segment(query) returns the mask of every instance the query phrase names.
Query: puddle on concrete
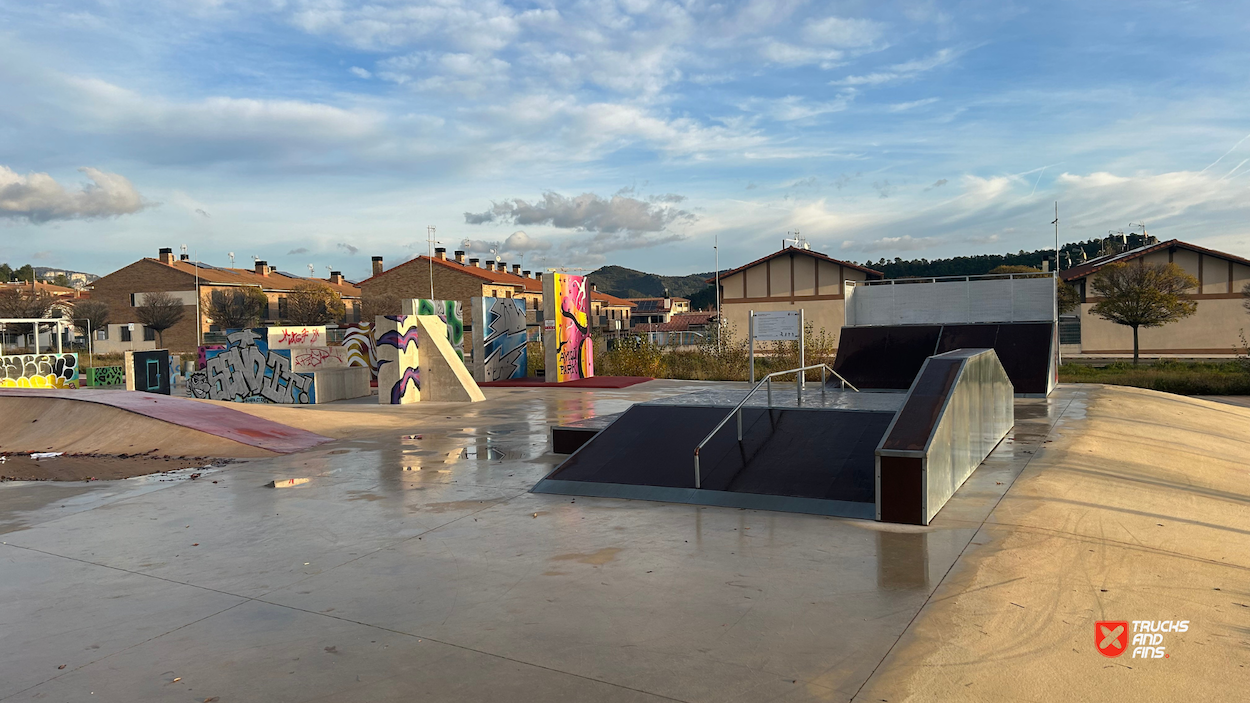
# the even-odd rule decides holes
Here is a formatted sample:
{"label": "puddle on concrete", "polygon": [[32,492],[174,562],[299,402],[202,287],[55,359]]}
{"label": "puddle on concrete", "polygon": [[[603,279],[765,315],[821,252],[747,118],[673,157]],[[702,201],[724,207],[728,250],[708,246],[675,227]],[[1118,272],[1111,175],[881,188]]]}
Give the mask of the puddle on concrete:
{"label": "puddle on concrete", "polygon": [[353,490],[347,491],[348,496],[347,500],[352,501],[362,500],[371,502],[383,500],[387,497],[365,491]]}
{"label": "puddle on concrete", "polygon": [[574,561],[581,563],[599,566],[615,561],[617,554],[624,550],[621,548],[608,547],[589,554],[580,554],[576,553],[559,555],[550,558],[554,561]]}
{"label": "puddle on concrete", "polygon": [[443,513],[462,510],[473,510],[482,509],[503,502],[504,498],[491,498],[493,499],[452,501],[427,503],[420,505],[409,506],[409,511],[416,511],[438,513]]}
{"label": "puddle on concrete", "polygon": [[495,447],[488,446],[486,447],[469,447],[461,450],[460,458],[474,460],[494,460],[501,461],[510,458],[519,458],[519,456],[509,457],[509,453]]}

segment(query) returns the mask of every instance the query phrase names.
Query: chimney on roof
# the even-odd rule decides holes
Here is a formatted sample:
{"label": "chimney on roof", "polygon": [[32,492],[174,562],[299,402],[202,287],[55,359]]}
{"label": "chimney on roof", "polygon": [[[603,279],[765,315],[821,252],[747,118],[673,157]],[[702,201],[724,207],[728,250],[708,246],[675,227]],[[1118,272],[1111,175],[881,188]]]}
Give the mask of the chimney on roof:
{"label": "chimney on roof", "polygon": [[341,285],[345,282],[341,271],[331,271],[329,280],[332,284],[337,285]]}
{"label": "chimney on roof", "polygon": [[158,257],[161,263],[172,266],[175,260],[172,252],[172,248],[160,248]]}
{"label": "chimney on roof", "polygon": [[384,271],[383,262],[383,256],[372,256],[372,276],[378,276]]}
{"label": "chimney on roof", "polygon": [[500,261],[496,265],[497,270],[501,272],[506,273],[508,269],[508,263]]}
{"label": "chimney on roof", "polygon": [[536,272],[535,273],[535,279],[541,282],[543,275],[544,274],[540,271]]}
{"label": "chimney on roof", "polygon": [[189,255],[184,253],[180,255],[180,260],[183,261],[188,261],[189,259]]}
{"label": "chimney on roof", "polygon": [[478,268],[480,261],[478,258],[472,258],[467,261],[471,267]]}
{"label": "chimney on roof", "polygon": [[592,282],[590,286],[592,292],[597,292],[597,284],[596,284]]}
{"label": "chimney on roof", "polygon": [[255,260],[254,270],[257,275],[265,276],[269,276],[269,268],[266,260]]}
{"label": "chimney on roof", "polygon": [[519,276],[521,275],[521,264],[512,264],[512,274]]}
{"label": "chimney on roof", "polygon": [[672,306],[672,299],[667,288],[664,291],[664,308],[667,310],[671,310]]}
{"label": "chimney on roof", "polygon": [[526,270],[522,272],[522,276],[525,278],[531,278],[532,274],[532,271],[528,270]]}
{"label": "chimney on roof", "polygon": [[446,248],[439,247],[435,249],[435,258],[446,261]]}
{"label": "chimney on roof", "polygon": [[465,251],[459,250],[454,252],[455,261],[456,261],[462,264],[465,263]]}
{"label": "chimney on roof", "polygon": [[485,266],[486,270],[491,271],[495,271],[495,262],[492,260],[486,262]]}

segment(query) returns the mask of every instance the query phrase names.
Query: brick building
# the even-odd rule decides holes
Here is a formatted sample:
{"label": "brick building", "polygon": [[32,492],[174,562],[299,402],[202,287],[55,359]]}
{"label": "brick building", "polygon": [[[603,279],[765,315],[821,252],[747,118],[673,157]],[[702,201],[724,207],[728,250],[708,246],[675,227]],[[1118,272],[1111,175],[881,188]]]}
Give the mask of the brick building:
{"label": "brick building", "polygon": [[[202,300],[216,290],[229,290],[249,286],[261,288],[269,300],[269,305],[262,318],[262,325],[281,325],[286,311],[286,296],[300,283],[311,280],[328,284],[345,302],[347,322],[360,320],[360,290],[342,277],[341,272],[331,272],[330,279],[312,279],[276,271],[264,261],[256,261],[253,269],[224,268],[193,262],[185,255],[177,260],[170,248],[161,248],[157,258],[144,258],[97,280],[91,286],[91,297],[108,305],[110,312],[110,323],[102,338],[95,341],[95,352],[102,353],[156,348],[156,335],[138,322],[133,309],[144,302],[144,293],[166,292],[183,301],[184,318],[163,334],[165,346],[176,352],[194,351],[202,337],[197,334],[197,289]],[[200,306],[198,328],[201,334],[219,331]]]}
{"label": "brick building", "polygon": [[[533,326],[541,324],[539,314],[542,309],[542,272],[523,271],[518,263],[509,267],[506,262],[482,261],[476,258],[466,258],[465,251],[454,251],[454,258],[447,258],[445,249],[438,248],[433,259],[427,256],[420,256],[390,269],[384,269],[382,256],[373,256],[373,276],[359,284],[363,297],[394,296],[400,299],[429,298],[440,300],[456,300],[462,303],[466,329],[471,329],[473,323],[470,299],[476,297],[524,298],[526,304],[528,323]],[[621,328],[628,329],[633,304],[626,300],[595,291],[592,286],[591,305],[592,322],[600,329],[611,330],[617,328],[615,321],[621,321]]]}

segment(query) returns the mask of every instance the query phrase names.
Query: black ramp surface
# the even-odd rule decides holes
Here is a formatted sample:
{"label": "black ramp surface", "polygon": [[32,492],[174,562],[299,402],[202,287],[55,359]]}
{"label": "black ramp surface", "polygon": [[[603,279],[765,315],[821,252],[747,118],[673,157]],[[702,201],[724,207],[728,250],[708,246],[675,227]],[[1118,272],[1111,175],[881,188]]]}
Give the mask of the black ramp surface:
{"label": "black ramp surface", "polygon": [[[882,412],[746,408],[744,412],[744,440],[740,445],[736,438],[736,424],[732,419],[701,452],[702,488],[706,490],[874,503],[875,499],[875,449],[894,414]],[[694,488],[693,450],[696,444],[728,413],[728,407],[634,406],[546,478],[554,480],[680,488]]]}
{"label": "black ramp surface", "polygon": [[1053,324],[1045,322],[993,323],[954,325],[910,325],[843,328],[834,369],[858,388],[907,390],[928,356],[960,349],[991,348],[995,350],[1017,393],[1044,394],[1048,392],[1053,345]]}
{"label": "black ramp surface", "polygon": [[834,369],[856,387],[876,389],[908,389],[925,360],[935,353],[941,329],[935,325],[903,325],[905,326],[842,327]]}

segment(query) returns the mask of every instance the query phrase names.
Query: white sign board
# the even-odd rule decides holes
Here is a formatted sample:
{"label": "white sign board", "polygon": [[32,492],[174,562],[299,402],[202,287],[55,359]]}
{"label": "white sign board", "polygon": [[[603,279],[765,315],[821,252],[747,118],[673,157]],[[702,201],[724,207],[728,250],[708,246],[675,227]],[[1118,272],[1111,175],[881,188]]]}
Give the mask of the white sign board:
{"label": "white sign board", "polygon": [[800,311],[774,311],[772,312],[754,312],[754,339],[761,341],[796,341],[800,339]]}

